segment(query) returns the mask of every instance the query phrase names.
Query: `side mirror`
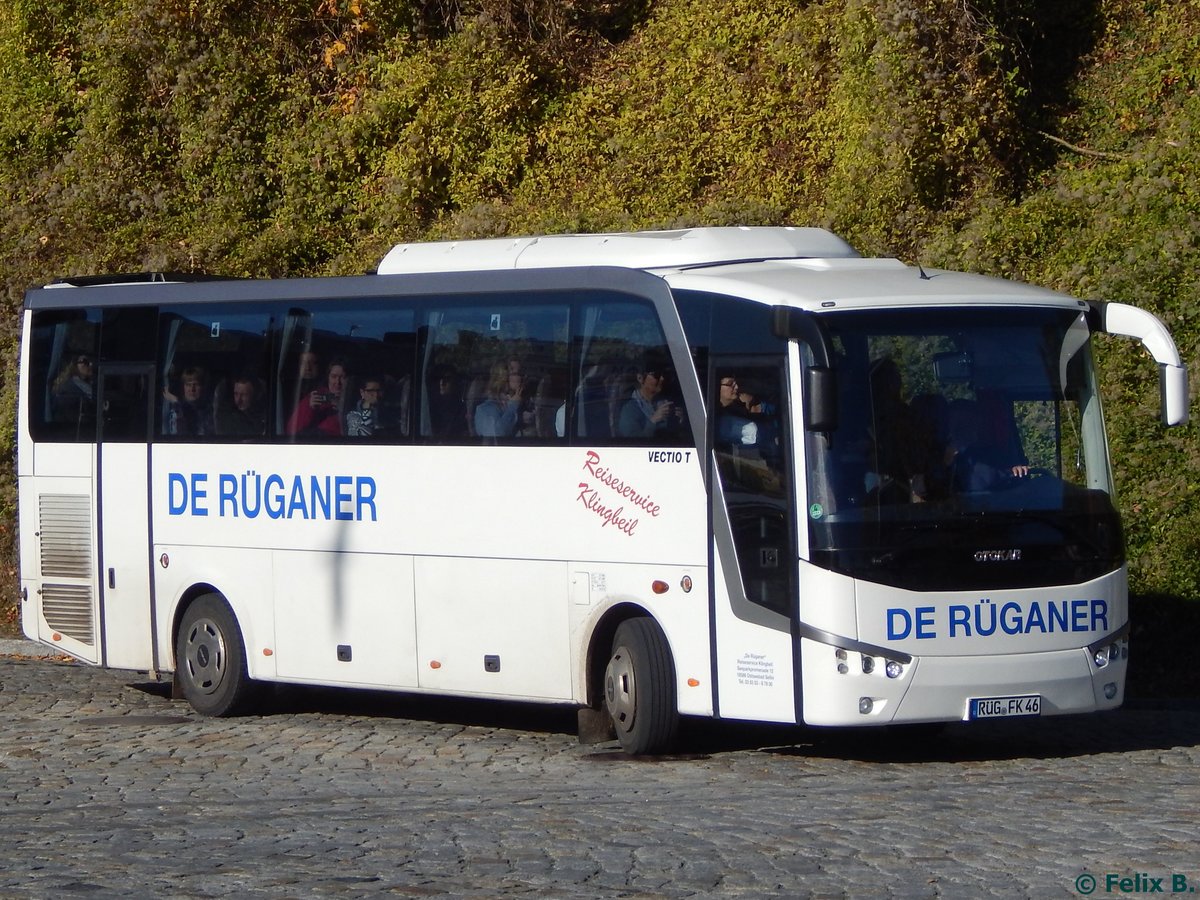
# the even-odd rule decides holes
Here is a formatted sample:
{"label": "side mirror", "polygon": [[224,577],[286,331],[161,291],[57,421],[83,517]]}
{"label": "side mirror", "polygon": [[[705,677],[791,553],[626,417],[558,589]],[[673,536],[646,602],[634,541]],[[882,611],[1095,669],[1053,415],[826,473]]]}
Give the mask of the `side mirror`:
{"label": "side mirror", "polygon": [[838,422],[837,405],[838,396],[835,369],[825,366],[809,366],[804,369],[804,422],[807,430],[815,432],[830,432],[836,430]]}
{"label": "side mirror", "polygon": [[1169,426],[1187,424],[1189,417],[1188,381],[1186,367],[1166,326],[1152,313],[1121,303],[1102,303],[1092,301],[1090,305],[1093,315],[1099,319],[1100,331],[1139,339],[1160,366],[1160,393],[1163,424]]}
{"label": "side mirror", "polygon": [[1170,426],[1186,424],[1189,419],[1189,398],[1188,377],[1186,367],[1161,364],[1160,369],[1160,399],[1163,425]]}
{"label": "side mirror", "polygon": [[806,344],[812,352],[814,364],[804,368],[803,380],[805,429],[814,432],[830,432],[836,429],[838,422],[837,407],[838,395],[835,370],[832,365],[833,357],[832,343],[824,326],[819,317],[798,308],[778,306],[773,309],[772,330],[776,336],[786,340],[797,340]]}

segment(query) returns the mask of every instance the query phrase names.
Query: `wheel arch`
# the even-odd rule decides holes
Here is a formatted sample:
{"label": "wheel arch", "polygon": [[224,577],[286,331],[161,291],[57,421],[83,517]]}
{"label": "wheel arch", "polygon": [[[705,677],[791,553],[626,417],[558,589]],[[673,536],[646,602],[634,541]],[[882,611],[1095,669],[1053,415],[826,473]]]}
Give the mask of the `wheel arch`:
{"label": "wheel arch", "polygon": [[259,692],[248,666],[247,642],[237,614],[225,594],[206,583],[197,583],[182,594],[172,626],[175,668],[172,681],[172,697],[187,700],[199,714],[219,717],[243,714],[253,705]]}
{"label": "wheel arch", "polygon": [[613,640],[619,626],[629,619],[643,617],[651,619],[662,635],[671,659],[671,666],[675,667],[675,655],[666,631],[656,617],[642,604],[632,601],[625,601],[616,604],[604,611],[591,631],[586,653],[585,684],[585,695],[587,706],[594,709],[602,708],[604,697],[604,675],[611,653]]}

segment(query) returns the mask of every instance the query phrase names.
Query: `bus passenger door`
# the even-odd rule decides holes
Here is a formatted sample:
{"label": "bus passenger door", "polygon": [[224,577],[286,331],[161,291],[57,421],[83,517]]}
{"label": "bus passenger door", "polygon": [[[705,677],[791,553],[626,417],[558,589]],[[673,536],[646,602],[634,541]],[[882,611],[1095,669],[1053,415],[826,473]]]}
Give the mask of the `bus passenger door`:
{"label": "bus passenger door", "polygon": [[149,440],[154,408],[154,366],[140,363],[101,363],[98,379],[99,441],[97,448],[97,485],[101,664],[111,667],[141,670],[156,669],[152,637],[152,602],[150,570],[151,514],[149,500]]}
{"label": "bus passenger door", "polygon": [[[714,597],[728,597],[728,602],[716,601],[714,634],[720,716],[781,722],[796,722],[792,637],[798,573],[792,455],[787,412],[788,393],[782,358],[713,356],[709,392],[714,568]],[[738,394],[750,396],[749,408],[735,398]]]}

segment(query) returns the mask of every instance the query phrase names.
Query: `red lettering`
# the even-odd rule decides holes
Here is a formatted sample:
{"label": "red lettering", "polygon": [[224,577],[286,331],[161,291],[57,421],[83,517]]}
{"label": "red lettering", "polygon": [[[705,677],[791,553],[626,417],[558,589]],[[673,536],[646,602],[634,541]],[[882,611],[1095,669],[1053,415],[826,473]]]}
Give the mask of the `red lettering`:
{"label": "red lettering", "polygon": [[[625,481],[609,469],[600,465],[601,459],[600,454],[593,450],[587,450],[583,468],[590,472],[602,485],[610,489],[623,499],[629,500],[638,508],[646,512],[653,517],[659,517],[661,510],[661,506],[653,501],[650,496],[638,491],[636,487]],[[580,488],[585,486],[581,483]]]}
{"label": "red lettering", "polygon": [[612,525],[626,534],[632,536],[639,522],[637,518],[628,518],[623,515],[625,507],[619,507],[615,509],[605,507],[601,502],[596,491],[592,489],[588,483],[578,483],[580,492],[577,498],[587,509],[603,519],[602,529]]}

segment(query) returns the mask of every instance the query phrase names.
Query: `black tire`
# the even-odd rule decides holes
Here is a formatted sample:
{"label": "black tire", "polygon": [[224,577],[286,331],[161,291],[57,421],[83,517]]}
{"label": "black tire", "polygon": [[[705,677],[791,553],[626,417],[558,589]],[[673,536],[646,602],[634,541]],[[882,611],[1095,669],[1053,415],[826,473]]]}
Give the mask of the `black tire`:
{"label": "black tire", "polygon": [[243,639],[232,611],[226,601],[219,594],[212,593],[201,596],[191,603],[183,615],[176,641],[176,677],[184,697],[195,710],[203,715],[219,717],[235,715],[246,710],[252,696],[252,683],[248,677]]}
{"label": "black tire", "polygon": [[673,747],[678,727],[674,670],[670,652],[660,628],[651,618],[641,617],[625,621],[617,628],[604,678],[605,708],[612,720],[624,752],[637,755],[665,753]]}

